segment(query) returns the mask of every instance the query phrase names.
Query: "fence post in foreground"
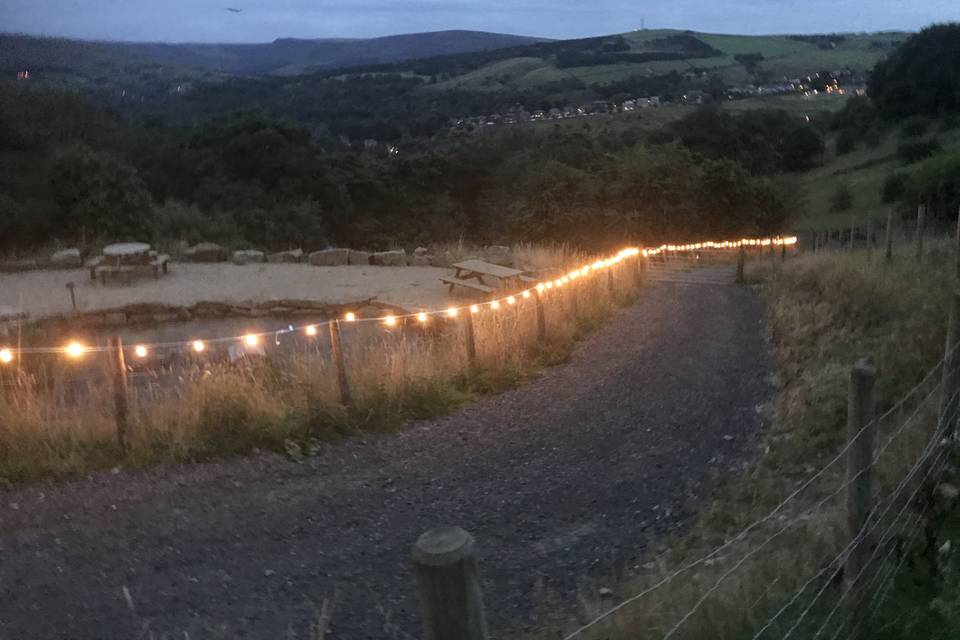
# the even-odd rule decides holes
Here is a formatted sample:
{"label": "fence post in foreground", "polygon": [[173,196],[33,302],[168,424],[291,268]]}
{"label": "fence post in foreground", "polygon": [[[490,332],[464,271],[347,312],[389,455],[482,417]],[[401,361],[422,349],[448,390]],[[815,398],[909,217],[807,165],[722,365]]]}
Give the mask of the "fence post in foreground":
{"label": "fence post in foreground", "polygon": [[467,361],[469,369],[474,369],[476,365],[476,350],[474,324],[472,311],[467,310],[465,317],[465,338]]}
{"label": "fence post in foreground", "polygon": [[847,590],[850,594],[851,618],[850,627],[855,635],[850,635],[850,640],[858,640],[865,637],[864,621],[869,603],[859,589],[866,581],[865,568],[869,558],[871,545],[867,535],[860,532],[865,528],[871,510],[873,469],[872,465],[874,434],[877,427],[873,423],[874,402],[872,395],[877,372],[864,359],[857,362],[851,370],[849,389],[847,423],[847,437],[851,444],[847,456],[847,505],[848,527],[847,533],[852,545],[845,567],[844,574]]}
{"label": "fence post in foreground", "polygon": [[888,211],[885,242],[885,260],[889,263],[892,259],[893,235],[893,210],[891,207]]}
{"label": "fence post in foreground", "polygon": [[536,310],[537,330],[538,340],[542,342],[546,340],[546,325],[543,301],[544,292],[537,291],[534,295]]}
{"label": "fence post in foreground", "polygon": [[745,249],[741,246],[738,253],[738,258],[736,274],[736,283],[741,284],[744,282],[745,256]]}
{"label": "fence post in foreground", "polygon": [[470,534],[458,527],[442,527],[425,532],[414,545],[412,551],[424,640],[486,640],[487,632],[473,538]]}
{"label": "fence post in foreground", "polygon": [[915,261],[919,263],[922,259],[923,249],[923,244],[924,226],[926,209],[925,205],[922,204],[918,206],[917,213],[915,237]]}
{"label": "fence post in foreground", "polygon": [[126,367],[122,339],[119,335],[108,339],[108,348],[107,352],[113,379],[115,418],[117,438],[121,451],[126,452],[128,445],[128,403]]}
{"label": "fence post in foreground", "polygon": [[331,354],[336,369],[338,386],[340,394],[341,402],[344,406],[348,407],[352,405],[352,400],[344,360],[342,346],[341,331],[339,320],[334,319],[329,322],[329,327],[331,347]]}
{"label": "fence post in foreground", "polygon": [[952,441],[957,420],[956,413],[958,405],[958,399],[957,395],[960,390],[960,353],[957,348],[960,337],[960,290],[955,289],[951,295],[942,375],[941,394],[939,413],[939,418],[945,431],[945,437]]}

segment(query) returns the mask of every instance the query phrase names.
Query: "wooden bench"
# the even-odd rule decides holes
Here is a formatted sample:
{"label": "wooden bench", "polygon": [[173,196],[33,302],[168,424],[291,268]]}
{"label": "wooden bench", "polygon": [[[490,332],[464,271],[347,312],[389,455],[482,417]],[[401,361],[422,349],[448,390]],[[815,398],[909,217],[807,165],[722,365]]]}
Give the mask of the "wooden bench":
{"label": "wooden bench", "polygon": [[451,294],[454,290],[454,287],[460,286],[482,292],[486,294],[490,294],[494,292],[494,288],[472,280],[468,280],[451,277],[443,277],[439,279],[445,284],[449,284]]}

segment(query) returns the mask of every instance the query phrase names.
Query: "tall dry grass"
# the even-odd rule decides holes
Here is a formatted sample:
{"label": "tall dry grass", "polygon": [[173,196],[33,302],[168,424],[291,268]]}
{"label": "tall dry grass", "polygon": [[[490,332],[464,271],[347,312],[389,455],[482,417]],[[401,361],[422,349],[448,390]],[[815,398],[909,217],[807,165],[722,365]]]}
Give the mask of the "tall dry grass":
{"label": "tall dry grass", "polygon": [[[845,459],[831,467],[766,521],[762,519],[838,455],[846,439],[846,406],[849,369],[860,357],[870,357],[879,373],[875,395],[881,413],[921,382],[903,405],[878,425],[877,448],[892,438],[914,411],[910,428],[897,435],[878,462],[876,489],[878,500],[891,496],[936,430],[939,370],[922,382],[943,354],[948,302],[953,265],[951,253],[944,243],[934,243],[920,265],[899,253],[892,264],[885,264],[878,252],[808,255],[788,261],[756,260],[748,265],[748,279],[759,285],[768,304],[768,318],[776,357],[775,394],[768,406],[760,407],[766,426],[755,458],[742,474],[716,478],[717,489],[688,532],[646,551],[643,561],[611,578],[618,599],[644,594],[578,637],[590,639],[659,639],[770,638],[812,638],[826,621],[826,637],[845,633],[846,608],[827,623],[827,614],[842,595],[842,581],[828,562],[847,545],[845,491],[836,492],[845,480]],[[575,616],[541,630],[535,637],[556,637],[606,612],[618,601],[599,598],[596,584],[585,584]],[[887,516],[877,529],[901,532],[903,525]],[[792,604],[791,597],[810,581],[810,587]],[[914,480],[903,489],[907,496],[918,487]],[[822,596],[815,604],[812,597],[822,590]]]}
{"label": "tall dry grass", "polygon": [[[617,295],[607,295],[606,274],[599,274],[546,293],[547,339],[538,341],[533,299],[522,299],[495,312],[487,310],[475,316],[477,366],[467,366],[463,315],[454,319],[434,317],[424,326],[411,317],[393,329],[378,323],[341,324],[347,373],[354,401],[351,407],[342,406],[328,347],[322,342],[288,350],[267,348],[268,357],[247,359],[233,366],[219,361],[161,371],[139,371],[130,379],[131,421],[128,451],[121,451],[116,441],[112,390],[106,369],[91,366],[73,377],[60,375],[69,364],[55,357],[34,372],[5,372],[0,389],[0,477],[8,482],[63,475],[118,465],[138,465],[240,454],[258,448],[283,452],[295,459],[310,454],[321,442],[363,432],[389,431],[411,421],[445,414],[483,394],[506,390],[569,356],[577,339],[603,322],[618,306],[632,300],[637,291],[629,264],[617,266]],[[524,247],[517,250],[518,259],[562,267],[580,263],[581,257],[564,247],[540,248]]]}

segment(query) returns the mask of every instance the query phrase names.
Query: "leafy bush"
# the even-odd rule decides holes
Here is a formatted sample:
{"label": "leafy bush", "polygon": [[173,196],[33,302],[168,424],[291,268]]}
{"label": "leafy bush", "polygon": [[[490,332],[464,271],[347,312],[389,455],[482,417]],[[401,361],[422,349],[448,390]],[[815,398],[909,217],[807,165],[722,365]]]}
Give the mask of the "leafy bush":
{"label": "leafy bush", "polygon": [[942,148],[940,144],[937,140],[922,140],[920,141],[904,141],[899,144],[897,153],[902,162],[906,164],[911,164],[931,156]]}

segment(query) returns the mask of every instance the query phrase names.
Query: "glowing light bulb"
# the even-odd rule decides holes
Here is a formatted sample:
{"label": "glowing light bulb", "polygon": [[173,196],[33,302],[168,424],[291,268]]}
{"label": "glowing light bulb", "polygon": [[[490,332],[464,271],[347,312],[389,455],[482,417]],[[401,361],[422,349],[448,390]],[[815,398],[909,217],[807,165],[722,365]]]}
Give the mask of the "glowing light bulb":
{"label": "glowing light bulb", "polygon": [[307,336],[316,336],[317,334],[317,327],[314,325],[310,325],[306,326],[304,331]]}
{"label": "glowing light bulb", "polygon": [[475,304],[470,306],[470,311],[473,315],[474,314],[478,313],[480,309],[478,305]]}
{"label": "glowing light bulb", "polygon": [[134,349],[135,355],[140,358],[144,358],[148,355],[148,351],[146,345],[137,345]]}
{"label": "glowing light bulb", "polygon": [[200,353],[204,351],[206,347],[205,343],[200,340],[194,340],[192,343],[192,348],[194,352]]}
{"label": "glowing light bulb", "polygon": [[347,312],[345,315],[345,320],[348,322],[353,322],[356,320],[356,316],[354,312]]}
{"label": "glowing light bulb", "polygon": [[500,308],[500,302],[495,300],[490,303],[490,307],[495,310]]}
{"label": "glowing light bulb", "polygon": [[515,304],[516,300],[514,296],[509,296],[506,301],[507,301],[507,303],[511,305]]}
{"label": "glowing light bulb", "polygon": [[453,307],[446,309],[446,313],[448,317],[456,317],[458,314],[458,309],[454,307]]}
{"label": "glowing light bulb", "polygon": [[82,356],[86,351],[86,347],[78,342],[74,341],[69,343],[66,347],[65,352],[69,357],[74,358],[78,358]]}
{"label": "glowing light bulb", "polygon": [[5,364],[10,364],[13,360],[13,355],[12,351],[8,348],[0,349],[0,363]]}
{"label": "glowing light bulb", "polygon": [[526,290],[522,292],[523,299],[524,298],[530,298],[531,294],[529,290]]}
{"label": "glowing light bulb", "polygon": [[543,292],[545,288],[545,284],[543,283],[539,283],[536,285],[536,289],[539,293]]}
{"label": "glowing light bulb", "polygon": [[244,344],[249,347],[256,347],[259,341],[259,336],[252,334],[248,334],[243,337]]}
{"label": "glowing light bulb", "polygon": [[558,279],[554,281],[554,285],[557,287],[561,287],[563,284],[563,283],[562,279]]}
{"label": "glowing light bulb", "polygon": [[551,282],[546,282],[545,284],[545,288],[548,289],[554,288],[553,287],[553,283]]}
{"label": "glowing light bulb", "polygon": [[422,312],[418,314],[417,319],[422,323],[423,323],[427,322],[428,318],[427,314]]}
{"label": "glowing light bulb", "polygon": [[397,323],[397,319],[394,315],[389,315],[384,318],[384,323],[388,326],[395,326]]}

